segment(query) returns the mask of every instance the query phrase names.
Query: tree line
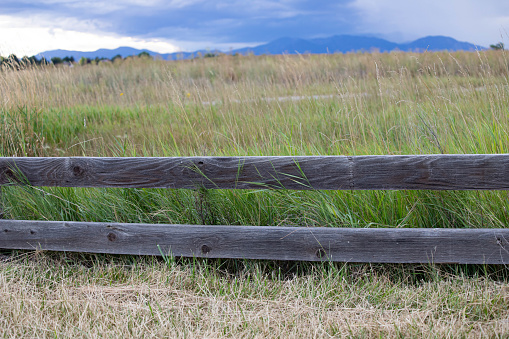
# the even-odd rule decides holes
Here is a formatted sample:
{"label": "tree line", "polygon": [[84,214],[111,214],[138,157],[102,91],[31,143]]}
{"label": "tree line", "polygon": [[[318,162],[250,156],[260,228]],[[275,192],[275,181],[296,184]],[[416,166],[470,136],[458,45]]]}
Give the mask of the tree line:
{"label": "tree line", "polygon": [[44,57],[38,58],[35,56],[18,58],[15,54],[12,54],[7,57],[0,56],[0,68],[6,68],[19,70],[28,68],[34,66],[41,66],[53,64],[54,65],[64,64],[71,65],[76,64],[82,65],[93,64],[97,65],[101,62],[114,62],[118,60],[122,60],[133,57],[144,58],[151,57],[149,53],[144,51],[135,56],[130,56],[123,58],[119,53],[110,59],[103,57],[89,58],[81,57],[77,63],[73,56],[67,56],[62,58],[58,57],[54,57],[48,60]]}

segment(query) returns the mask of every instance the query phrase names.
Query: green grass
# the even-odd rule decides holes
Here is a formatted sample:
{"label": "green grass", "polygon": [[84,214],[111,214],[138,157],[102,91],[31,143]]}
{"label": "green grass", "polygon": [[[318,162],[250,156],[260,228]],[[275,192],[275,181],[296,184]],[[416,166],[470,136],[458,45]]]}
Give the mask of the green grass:
{"label": "green grass", "polygon": [[[0,156],[172,156],[319,155],[507,153],[509,148],[509,70],[506,51],[475,53],[412,53],[237,57],[223,57],[174,62],[139,59],[98,66],[0,71]],[[315,337],[338,336],[372,337],[387,336],[501,336],[508,331],[507,299],[508,273],[506,266],[446,266],[322,264],[227,260],[183,260],[97,255],[6,251],[0,268],[0,333],[4,336],[182,336]],[[246,225],[350,227],[507,228],[509,195],[504,191],[337,191],[109,189],[13,187],[3,187],[1,198],[5,217],[15,219]]]}

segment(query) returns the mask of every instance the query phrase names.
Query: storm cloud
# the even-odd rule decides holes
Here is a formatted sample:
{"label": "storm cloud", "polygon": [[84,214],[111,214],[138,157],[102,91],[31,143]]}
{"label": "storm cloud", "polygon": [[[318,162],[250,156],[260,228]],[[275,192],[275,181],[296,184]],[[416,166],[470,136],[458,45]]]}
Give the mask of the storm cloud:
{"label": "storm cloud", "polygon": [[252,46],[283,37],[315,38],[341,34],[361,34],[381,37],[397,42],[407,41],[429,35],[447,35],[457,39],[482,45],[486,45],[508,38],[505,29],[509,27],[509,2],[492,0],[480,2],[472,0],[439,0],[417,1],[391,0],[380,1],[372,0],[313,1],[295,0],[274,1],[262,0],[249,1],[231,0],[206,1],[200,0],[175,0],[171,1],[149,0],[113,0],[106,2],[93,0],[85,1],[61,0],[17,1],[7,0],[0,3],[0,29],[4,32],[0,41],[0,51],[17,48],[32,52],[56,48],[90,50],[101,48],[113,48],[127,44],[134,47],[150,48],[159,52],[173,52],[179,50],[193,50],[206,48],[226,50],[246,46]]}

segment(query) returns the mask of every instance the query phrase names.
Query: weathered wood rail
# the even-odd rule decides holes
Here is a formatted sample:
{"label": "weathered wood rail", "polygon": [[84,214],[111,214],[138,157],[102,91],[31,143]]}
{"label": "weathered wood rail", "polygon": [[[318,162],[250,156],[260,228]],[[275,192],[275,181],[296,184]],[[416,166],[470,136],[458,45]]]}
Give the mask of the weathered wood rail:
{"label": "weathered wood rail", "polygon": [[[319,261],[324,260],[349,262],[509,264],[509,229],[400,229],[388,228],[366,229],[318,227],[314,228],[294,227],[133,224],[50,221],[0,220],[0,249],[34,249],[125,254],[192,256],[196,257],[295,260]],[[79,187],[250,189],[337,190],[509,190],[509,154],[489,155],[340,156],[248,157],[108,158],[81,157],[61,158],[0,158],[0,185],[17,185]]]}
{"label": "weathered wood rail", "polygon": [[494,155],[425,155],[381,156],[316,156],[274,157],[186,157],[164,158],[151,157],[135,158],[105,158],[83,157],[61,158],[0,158],[0,185],[16,183],[28,183],[34,186],[87,187],[188,188],[203,187],[209,189],[258,189],[262,188],[304,190],[311,189],[324,190],[509,190],[509,155]]}

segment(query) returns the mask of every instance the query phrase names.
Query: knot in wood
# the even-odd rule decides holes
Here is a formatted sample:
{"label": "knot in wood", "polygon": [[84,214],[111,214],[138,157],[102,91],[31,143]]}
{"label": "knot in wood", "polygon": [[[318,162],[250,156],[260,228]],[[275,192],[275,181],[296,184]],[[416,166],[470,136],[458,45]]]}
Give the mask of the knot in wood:
{"label": "knot in wood", "polygon": [[205,245],[204,244],[201,248],[201,252],[204,254],[206,254],[210,252],[211,250],[211,248],[209,246]]}
{"label": "knot in wood", "polygon": [[318,258],[322,258],[326,256],[326,251],[323,249],[321,248],[317,250],[316,253],[315,253]]}
{"label": "knot in wood", "polygon": [[76,176],[82,176],[84,173],[84,169],[78,165],[74,165],[73,167],[72,165],[72,171],[75,177]]}
{"label": "knot in wood", "polygon": [[70,176],[77,178],[83,177],[87,171],[90,165],[86,160],[82,159],[70,158],[66,169]]}
{"label": "knot in wood", "polygon": [[107,237],[109,241],[113,241],[112,242],[116,240],[117,237],[115,233],[111,232],[109,233],[108,233]]}
{"label": "knot in wood", "polygon": [[12,182],[16,180],[14,172],[13,173],[12,169],[6,167],[0,169],[0,182],[6,182],[4,183],[11,182]]}

